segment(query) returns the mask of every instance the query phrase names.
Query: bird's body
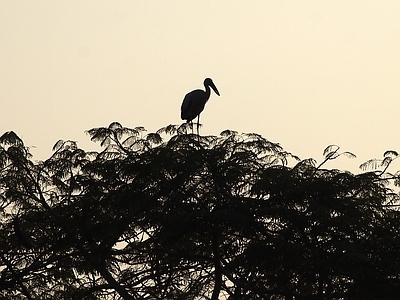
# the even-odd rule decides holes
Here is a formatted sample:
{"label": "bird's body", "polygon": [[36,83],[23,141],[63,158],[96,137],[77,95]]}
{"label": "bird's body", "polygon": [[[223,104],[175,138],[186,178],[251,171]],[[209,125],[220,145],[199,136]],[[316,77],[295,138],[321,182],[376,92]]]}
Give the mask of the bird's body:
{"label": "bird's body", "polygon": [[211,91],[210,86],[218,96],[220,95],[218,90],[213,82],[209,77],[204,80],[205,91],[198,89],[188,93],[184,98],[181,108],[181,119],[186,121],[187,123],[192,122],[192,120],[198,117],[197,127],[197,131],[199,134],[199,122],[200,114],[203,110],[207,101],[210,97]]}
{"label": "bird's body", "polygon": [[207,101],[208,101],[210,92],[208,95],[208,98],[205,91],[199,89],[191,92],[186,95],[183,101],[181,108],[181,116],[182,120],[187,120],[185,121],[189,122],[196,118],[203,110]]}

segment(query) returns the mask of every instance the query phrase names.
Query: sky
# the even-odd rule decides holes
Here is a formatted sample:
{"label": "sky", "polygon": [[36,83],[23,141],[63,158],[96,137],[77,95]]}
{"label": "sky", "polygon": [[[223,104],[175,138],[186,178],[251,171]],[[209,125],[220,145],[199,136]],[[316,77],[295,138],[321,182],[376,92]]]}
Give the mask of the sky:
{"label": "sky", "polygon": [[340,145],[342,151],[350,151],[358,156],[352,163],[345,157],[326,166],[340,168],[347,164],[352,168],[371,158],[380,158],[385,150],[400,150],[400,17],[400,1],[337,0],[333,1],[264,0],[242,1],[231,0],[107,1],[42,1],[0,1],[0,134],[10,130],[15,131],[31,149],[35,159],[47,159],[51,154],[51,148],[59,139],[76,141],[85,150],[98,149],[85,133],[88,129],[107,126],[116,120],[126,127],[144,126],[150,133],[168,124],[180,124],[180,106],[186,93],[202,87],[204,78],[211,77],[222,96],[212,95],[201,116],[201,134],[217,135],[225,129],[258,133],[302,158],[312,157],[321,162],[323,149],[330,144]]}

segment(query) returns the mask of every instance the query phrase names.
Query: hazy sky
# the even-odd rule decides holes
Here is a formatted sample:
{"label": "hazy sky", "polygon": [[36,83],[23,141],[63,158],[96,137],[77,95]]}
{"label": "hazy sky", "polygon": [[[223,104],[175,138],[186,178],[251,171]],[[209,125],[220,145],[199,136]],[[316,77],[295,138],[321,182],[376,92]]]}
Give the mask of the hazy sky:
{"label": "hazy sky", "polygon": [[[1,104],[0,133],[13,129],[31,147],[36,159],[45,159],[50,155],[53,144],[59,139],[75,139],[85,151],[96,148],[83,131],[94,127],[107,126],[114,120],[128,127],[143,126],[152,132],[167,124],[180,124],[180,106],[185,93],[201,87],[205,77],[212,77],[222,96],[212,95],[201,116],[202,134],[218,135],[222,130],[229,129],[245,132],[257,132],[303,158],[312,157],[320,160],[323,148],[332,143],[358,155],[356,166],[371,157],[379,157],[388,149],[400,151],[400,1],[320,1],[266,1],[184,1],[180,0],[156,1],[0,1],[0,98]],[[342,160],[335,164],[339,169]]]}

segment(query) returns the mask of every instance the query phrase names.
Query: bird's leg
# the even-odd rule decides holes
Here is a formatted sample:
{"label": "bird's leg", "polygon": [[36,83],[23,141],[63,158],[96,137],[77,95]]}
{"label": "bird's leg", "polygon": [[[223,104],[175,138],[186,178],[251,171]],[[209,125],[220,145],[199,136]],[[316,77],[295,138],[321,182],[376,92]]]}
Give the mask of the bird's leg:
{"label": "bird's leg", "polygon": [[198,115],[197,126],[197,133],[199,136],[199,124],[200,114]]}

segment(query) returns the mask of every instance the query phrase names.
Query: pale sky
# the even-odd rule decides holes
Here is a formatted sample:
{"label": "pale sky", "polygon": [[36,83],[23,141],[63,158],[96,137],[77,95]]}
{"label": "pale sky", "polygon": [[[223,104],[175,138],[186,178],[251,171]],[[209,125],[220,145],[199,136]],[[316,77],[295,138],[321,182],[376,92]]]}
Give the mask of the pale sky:
{"label": "pale sky", "polygon": [[[303,158],[313,157],[321,161],[323,148],[332,143],[359,156],[353,163],[357,166],[369,158],[379,157],[388,149],[400,151],[400,1],[368,1],[364,0],[326,1],[266,1],[191,1],[185,0],[147,1],[14,1],[0,0],[0,99],[1,103],[0,134],[13,129],[31,147],[36,159],[47,159],[56,140],[75,139],[84,150],[94,150],[95,146],[83,131],[94,127],[107,126],[115,120],[128,127],[144,126],[150,133],[166,125],[180,123],[180,105],[186,93],[202,87],[204,77],[211,77],[221,93],[220,98],[213,94],[201,116],[201,133],[216,135],[227,128],[241,132],[256,132]],[[340,168],[345,159],[327,166]]]}

